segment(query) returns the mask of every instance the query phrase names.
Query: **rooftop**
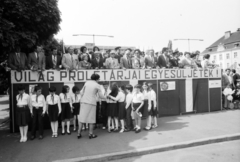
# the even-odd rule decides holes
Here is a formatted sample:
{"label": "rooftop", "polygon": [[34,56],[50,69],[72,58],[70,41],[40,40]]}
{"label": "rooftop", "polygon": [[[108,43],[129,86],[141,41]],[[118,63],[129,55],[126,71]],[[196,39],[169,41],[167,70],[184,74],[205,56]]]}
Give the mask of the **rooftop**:
{"label": "rooftop", "polygon": [[213,53],[218,51],[222,51],[229,50],[235,48],[239,48],[240,46],[240,28],[238,28],[236,32],[231,33],[231,31],[224,32],[226,33],[219,39],[211,45],[204,50],[203,53],[203,54],[206,53]]}

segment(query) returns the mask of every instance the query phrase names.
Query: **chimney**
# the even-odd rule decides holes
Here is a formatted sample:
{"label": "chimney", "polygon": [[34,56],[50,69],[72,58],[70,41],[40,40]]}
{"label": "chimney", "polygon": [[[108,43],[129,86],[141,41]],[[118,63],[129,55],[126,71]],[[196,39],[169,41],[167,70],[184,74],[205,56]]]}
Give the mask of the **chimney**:
{"label": "chimney", "polygon": [[225,39],[228,39],[230,37],[231,33],[231,31],[227,31],[226,33],[225,31]]}

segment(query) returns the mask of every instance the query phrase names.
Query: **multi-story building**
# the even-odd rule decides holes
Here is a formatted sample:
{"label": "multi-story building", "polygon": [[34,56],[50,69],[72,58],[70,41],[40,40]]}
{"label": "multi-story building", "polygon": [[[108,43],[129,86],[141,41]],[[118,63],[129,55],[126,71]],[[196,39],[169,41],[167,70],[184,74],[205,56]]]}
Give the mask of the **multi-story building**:
{"label": "multi-story building", "polygon": [[201,53],[201,57],[202,57],[206,54],[210,54],[210,61],[215,63],[216,64],[217,64],[223,69],[229,68],[238,69],[240,68],[240,28],[238,28],[236,32],[231,33],[231,31],[229,31],[225,32],[224,36],[223,36],[214,43],[208,47]]}

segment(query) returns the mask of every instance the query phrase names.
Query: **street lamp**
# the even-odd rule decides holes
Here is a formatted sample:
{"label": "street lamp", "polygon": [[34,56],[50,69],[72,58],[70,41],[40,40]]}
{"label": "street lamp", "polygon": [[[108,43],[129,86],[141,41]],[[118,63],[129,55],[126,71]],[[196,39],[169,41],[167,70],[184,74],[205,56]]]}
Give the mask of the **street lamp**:
{"label": "street lamp", "polygon": [[101,35],[87,34],[73,34],[73,36],[92,36],[93,38],[93,44],[95,44],[95,36],[100,37],[107,37],[114,38],[114,36],[108,35]]}
{"label": "street lamp", "polygon": [[183,40],[187,40],[188,42],[188,47],[190,53],[190,41],[203,41],[203,39],[174,39],[174,41]]}

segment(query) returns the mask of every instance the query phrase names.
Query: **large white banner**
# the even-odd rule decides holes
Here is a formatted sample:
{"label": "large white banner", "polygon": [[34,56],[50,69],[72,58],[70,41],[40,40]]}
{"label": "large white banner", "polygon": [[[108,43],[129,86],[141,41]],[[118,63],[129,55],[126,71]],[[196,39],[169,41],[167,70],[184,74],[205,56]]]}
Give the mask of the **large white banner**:
{"label": "large white banner", "polygon": [[126,70],[120,69],[113,70],[107,69],[109,70],[87,70],[69,71],[63,70],[59,71],[53,70],[47,70],[42,72],[42,73],[30,71],[16,72],[18,71],[11,71],[11,81],[14,85],[14,83],[24,83],[47,82],[84,82],[89,79],[94,72],[100,75],[100,81],[118,81],[131,80],[129,81],[138,80],[158,80],[183,79],[206,78],[221,78],[221,69],[202,70],[184,69],[127,69]]}

